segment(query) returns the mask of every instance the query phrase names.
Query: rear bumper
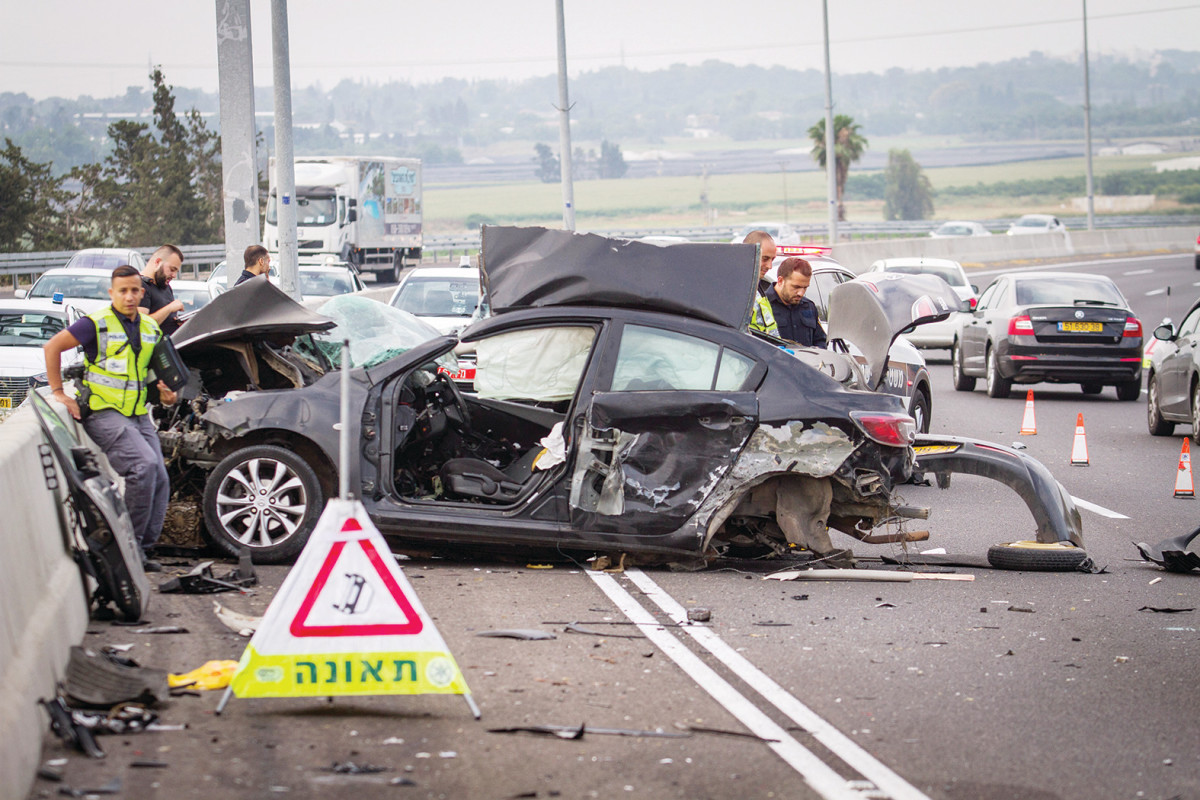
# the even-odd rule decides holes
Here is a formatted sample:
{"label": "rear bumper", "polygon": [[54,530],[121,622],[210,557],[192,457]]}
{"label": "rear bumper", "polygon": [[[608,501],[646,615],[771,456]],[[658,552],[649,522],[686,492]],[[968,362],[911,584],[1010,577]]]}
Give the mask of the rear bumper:
{"label": "rear bumper", "polygon": [[1142,378],[1141,338],[1130,338],[1129,343],[1105,347],[1017,346],[1008,341],[999,342],[997,350],[997,367],[1003,378],[1019,383],[1029,383],[1042,381],[1069,383],[1096,382],[1108,384],[1124,383]]}
{"label": "rear bumper", "polygon": [[917,456],[916,469],[927,472],[972,474],[998,481],[1013,489],[1032,513],[1037,528],[1036,539],[1041,542],[1068,542],[1083,548],[1081,518],[1070,495],[1041,462],[1026,454],[999,444],[960,437],[927,435],[918,435],[914,446]]}

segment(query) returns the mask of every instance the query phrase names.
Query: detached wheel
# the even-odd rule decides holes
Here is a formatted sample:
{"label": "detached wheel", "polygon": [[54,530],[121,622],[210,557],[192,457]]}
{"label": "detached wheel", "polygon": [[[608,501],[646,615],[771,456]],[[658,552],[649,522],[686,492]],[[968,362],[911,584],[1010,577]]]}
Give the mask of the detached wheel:
{"label": "detached wheel", "polygon": [[975,377],[968,376],[964,373],[960,342],[954,341],[951,352],[954,390],[964,392],[970,392],[975,389],[976,381]]}
{"label": "detached wheel", "polygon": [[1028,571],[1076,571],[1087,558],[1086,551],[1065,542],[1045,543],[1034,541],[1018,541],[993,546],[988,550],[987,557],[990,564],[997,569]]}
{"label": "detached wheel", "polygon": [[987,367],[986,372],[987,393],[989,397],[1002,399],[1009,396],[1012,382],[1003,378],[999,373],[995,348],[988,348],[986,360]]}
{"label": "detached wheel", "polygon": [[219,463],[207,480],[203,503],[204,518],[211,541],[223,551],[236,557],[243,548],[249,548],[254,563],[282,563],[294,559],[304,547],[323,509],[325,498],[316,473],[301,457],[283,447],[259,445],[234,452]]}
{"label": "detached wheel", "polygon": [[1175,423],[1165,420],[1162,415],[1159,403],[1159,391],[1155,375],[1152,372],[1148,379],[1147,394],[1147,422],[1149,434],[1156,436],[1168,436],[1174,432]]}

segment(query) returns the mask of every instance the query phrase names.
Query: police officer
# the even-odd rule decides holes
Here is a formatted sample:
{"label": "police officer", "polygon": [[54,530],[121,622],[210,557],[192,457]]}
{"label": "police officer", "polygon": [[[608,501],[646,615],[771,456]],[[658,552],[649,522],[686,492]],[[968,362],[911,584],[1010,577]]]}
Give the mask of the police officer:
{"label": "police officer", "polygon": [[[115,471],[125,479],[125,501],[147,571],[161,571],[161,565],[147,559],[146,552],[160,536],[169,496],[169,482],[155,426],[148,413],[147,402],[175,403],[177,396],[161,380],[149,386],[151,357],[156,343],[165,334],[150,315],[138,313],[144,291],[140,274],[133,266],[123,265],[113,271],[109,291],[111,305],[79,320],[53,336],[44,347],[47,377],[55,399],[65,405],[75,419],[81,419],[86,432],[104,453]],[[60,354],[82,345],[85,356],[83,390],[78,401],[64,393]]]}
{"label": "police officer", "polygon": [[777,252],[776,244],[768,231],[756,230],[747,234],[743,240],[744,244],[759,244],[759,278],[756,292],[754,312],[750,325],[750,329],[778,336],[778,329],[773,314],[773,310],[765,295],[771,284],[765,277],[772,265]]}
{"label": "police officer", "polygon": [[804,295],[811,283],[812,267],[806,260],[794,256],[784,260],[778,268],[776,282],[766,293],[766,298],[772,307],[779,337],[802,345],[824,348],[827,343],[827,337],[819,321],[815,303]]}

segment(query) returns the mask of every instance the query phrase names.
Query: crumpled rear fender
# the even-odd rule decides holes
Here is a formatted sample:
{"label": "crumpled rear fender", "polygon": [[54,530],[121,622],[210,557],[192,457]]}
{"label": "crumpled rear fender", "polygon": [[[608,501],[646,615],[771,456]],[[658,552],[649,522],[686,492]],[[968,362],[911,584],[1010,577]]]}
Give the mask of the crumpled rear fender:
{"label": "crumpled rear fender", "polygon": [[1070,495],[1043,464],[1031,456],[999,444],[961,437],[924,434],[917,437],[914,447],[917,458],[916,470],[927,472],[972,474],[1002,482],[1014,490],[1030,510],[1037,524],[1037,540],[1044,543],[1067,542],[1083,548],[1081,518]]}

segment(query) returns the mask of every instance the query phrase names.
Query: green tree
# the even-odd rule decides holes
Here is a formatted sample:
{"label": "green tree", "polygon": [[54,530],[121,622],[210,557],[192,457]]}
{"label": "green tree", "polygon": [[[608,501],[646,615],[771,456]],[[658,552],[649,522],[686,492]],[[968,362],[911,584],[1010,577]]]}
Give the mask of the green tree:
{"label": "green tree", "polygon": [[[860,126],[849,115],[838,115],[834,117],[836,188],[838,211],[838,220],[846,220],[843,198],[846,182],[851,164],[859,160],[868,146],[868,140],[859,133]],[[812,156],[822,168],[826,168],[825,120],[821,119],[818,123],[808,129],[808,136],[813,141]]]}
{"label": "green tree", "polygon": [[59,211],[70,195],[63,188],[64,177],[54,177],[52,163],[37,163],[26,157],[21,148],[6,137],[4,147],[0,152],[0,250],[58,250],[69,246]]}
{"label": "green tree", "polygon": [[539,142],[535,146],[536,155],[533,160],[538,166],[534,174],[544,183],[552,183],[561,180],[561,165],[559,159],[548,145]]}
{"label": "green tree", "polygon": [[628,169],[628,165],[625,161],[619,145],[603,140],[601,144],[601,150],[598,168],[600,178],[623,178]]}
{"label": "green tree", "polygon": [[919,220],[931,218],[934,210],[933,197],[934,193],[928,178],[907,149],[889,149],[887,166],[885,170],[884,213],[886,220]]}

